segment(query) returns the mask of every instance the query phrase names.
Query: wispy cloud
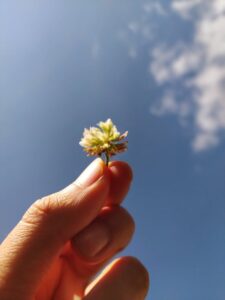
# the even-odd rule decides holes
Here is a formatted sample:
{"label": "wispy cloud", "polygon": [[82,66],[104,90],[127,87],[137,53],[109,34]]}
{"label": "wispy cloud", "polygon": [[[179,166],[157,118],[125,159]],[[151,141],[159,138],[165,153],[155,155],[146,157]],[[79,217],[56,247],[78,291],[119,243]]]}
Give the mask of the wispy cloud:
{"label": "wispy cloud", "polygon": [[120,30],[117,35],[119,39],[127,45],[129,58],[133,59],[138,56],[139,50],[141,47],[145,46],[154,39],[155,35],[155,26],[157,25],[151,22],[153,16],[156,17],[164,17],[168,15],[163,5],[158,1],[146,1],[141,4],[139,12],[138,12],[135,20],[131,20],[127,25],[127,28]]}
{"label": "wispy cloud", "polygon": [[129,30],[134,33],[135,33],[139,32],[140,26],[138,22],[133,21],[129,23],[128,26]]}
{"label": "wispy cloud", "polygon": [[150,108],[150,112],[155,115],[158,116],[162,116],[168,114],[177,114],[182,118],[181,121],[183,124],[183,118],[187,117],[190,113],[191,107],[190,108],[190,104],[188,101],[184,101],[180,102],[176,101],[173,91],[167,91],[157,104],[151,107]]}
{"label": "wispy cloud", "polygon": [[167,13],[166,11],[159,1],[150,1],[152,2],[148,2],[144,3],[143,8],[145,12],[150,13],[156,13],[160,15],[166,15]]}
{"label": "wispy cloud", "polygon": [[200,10],[202,9],[201,5],[203,4],[205,5],[208,0],[203,0],[205,1],[199,0],[173,0],[171,6],[173,10],[177,12],[180,16],[186,19],[190,18],[192,15],[193,10],[200,9]]}
{"label": "wispy cloud", "polygon": [[[194,16],[192,20],[194,26],[193,37],[189,43],[179,42],[172,46],[161,44],[154,48],[151,54],[151,61],[149,69],[158,84],[163,85],[171,85],[175,82],[180,84],[182,88],[188,91],[191,96],[191,100],[189,100],[188,112],[193,114],[195,133],[192,142],[192,149],[197,152],[208,149],[219,144],[221,136],[225,129],[225,26],[225,2],[220,0],[209,1],[205,0],[174,0],[171,5],[173,10],[183,18],[190,19]],[[181,109],[183,103],[187,103],[187,99],[182,99],[175,91],[172,95],[170,90],[166,90],[162,100],[158,102],[151,108],[151,112],[157,116],[172,113],[176,114],[180,117],[185,118],[187,114]]]}
{"label": "wispy cloud", "polygon": [[[191,143],[192,148],[196,153],[216,146],[221,142],[225,132],[225,1],[221,0],[171,0],[170,7],[160,4],[163,2],[157,1],[146,1],[141,4],[139,16],[129,22],[126,30],[120,33],[120,38],[127,44],[128,54],[131,59],[136,59],[140,52],[143,54],[143,47],[150,49],[149,63],[148,70],[151,75],[160,88],[162,95],[161,99],[157,99],[151,104],[150,111],[153,115],[161,117],[167,114],[172,114],[178,117],[181,124],[188,124],[193,133]],[[160,37],[164,29],[158,27],[173,24],[175,15],[181,18],[177,21],[177,25],[186,26],[189,24],[189,29],[188,38],[180,36],[178,31],[174,30],[173,43],[168,38],[166,42]]]}
{"label": "wispy cloud", "polygon": [[151,62],[149,68],[149,70],[153,75],[158,84],[162,84],[172,80],[176,80],[199,68],[201,61],[202,56],[201,49],[195,45],[188,47],[184,44],[179,42],[174,47],[169,47],[169,49],[167,45],[161,45],[154,48],[151,52]]}

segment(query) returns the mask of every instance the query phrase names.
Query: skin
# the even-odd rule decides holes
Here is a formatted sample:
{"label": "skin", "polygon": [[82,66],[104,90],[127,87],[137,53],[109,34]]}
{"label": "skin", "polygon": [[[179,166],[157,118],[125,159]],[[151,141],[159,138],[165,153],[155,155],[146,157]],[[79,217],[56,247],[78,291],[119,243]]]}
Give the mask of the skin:
{"label": "skin", "polygon": [[[149,279],[148,272],[138,259],[131,257],[119,257],[107,265],[108,261],[116,254],[127,246],[131,239],[134,231],[134,222],[130,214],[120,206],[128,191],[132,180],[132,170],[126,162],[112,161],[107,168],[100,159],[96,159],[80,176],[77,180],[62,190],[37,201],[29,208],[20,221],[3,242],[0,247],[0,300],[76,300],[80,299],[89,300],[97,299],[118,300],[144,300],[149,286]],[[92,278],[102,269],[102,273],[95,279]]]}

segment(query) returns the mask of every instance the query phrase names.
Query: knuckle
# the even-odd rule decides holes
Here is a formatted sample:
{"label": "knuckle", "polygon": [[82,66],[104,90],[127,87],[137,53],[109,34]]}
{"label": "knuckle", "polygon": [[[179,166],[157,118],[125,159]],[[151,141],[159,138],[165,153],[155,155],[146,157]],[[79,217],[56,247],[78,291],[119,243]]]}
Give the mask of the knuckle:
{"label": "knuckle", "polygon": [[[54,193],[43,197],[35,201],[26,212],[23,217],[22,220],[28,223],[38,223],[46,221],[50,219],[56,218],[60,215],[63,215],[64,213],[69,211],[76,206],[83,194],[83,190],[79,187],[71,184],[70,186],[59,192]],[[75,194],[76,196],[76,202],[75,199]],[[72,187],[72,192],[71,190]]]}
{"label": "knuckle", "polygon": [[31,224],[35,225],[35,224],[39,223],[45,218],[48,213],[47,214],[48,209],[43,207],[43,201],[42,199],[38,199],[33,203],[25,213],[22,218],[22,220],[24,223]]}
{"label": "knuckle", "polygon": [[52,209],[51,206],[52,201],[51,196],[46,196],[42,198],[37,200],[38,201],[35,201],[31,208],[32,208],[34,212],[41,215],[45,215],[49,214],[49,213],[51,210]]}
{"label": "knuckle", "polygon": [[56,194],[49,195],[35,201],[26,212],[23,217],[22,220],[26,222],[26,223],[30,223],[34,224],[39,223],[47,219],[57,211],[60,205],[60,202],[63,200],[61,195],[60,197],[58,193],[54,193]]}

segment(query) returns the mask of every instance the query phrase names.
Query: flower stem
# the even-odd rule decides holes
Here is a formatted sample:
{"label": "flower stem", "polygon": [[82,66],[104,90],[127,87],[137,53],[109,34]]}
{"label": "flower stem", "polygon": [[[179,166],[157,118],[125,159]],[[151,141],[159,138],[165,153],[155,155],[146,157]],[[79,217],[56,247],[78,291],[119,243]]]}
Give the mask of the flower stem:
{"label": "flower stem", "polygon": [[107,151],[106,150],[105,155],[106,160],[105,163],[107,167],[109,163],[109,155]]}

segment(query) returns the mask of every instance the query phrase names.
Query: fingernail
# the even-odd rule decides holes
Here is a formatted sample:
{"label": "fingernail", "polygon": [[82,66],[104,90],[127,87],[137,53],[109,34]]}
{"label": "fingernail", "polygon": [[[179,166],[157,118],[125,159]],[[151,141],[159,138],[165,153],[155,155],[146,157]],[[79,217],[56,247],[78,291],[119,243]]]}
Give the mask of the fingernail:
{"label": "fingernail", "polygon": [[77,179],[76,182],[76,184],[82,186],[82,187],[86,187],[92,184],[93,183],[103,175],[104,164],[102,160],[99,158],[97,158],[85,169]]}
{"label": "fingernail", "polygon": [[110,239],[110,234],[109,230],[106,225],[102,222],[98,221],[99,222],[94,222],[81,232],[73,239],[72,243],[76,251],[77,250],[82,256],[89,257],[94,257],[102,251],[105,246],[109,243]]}

